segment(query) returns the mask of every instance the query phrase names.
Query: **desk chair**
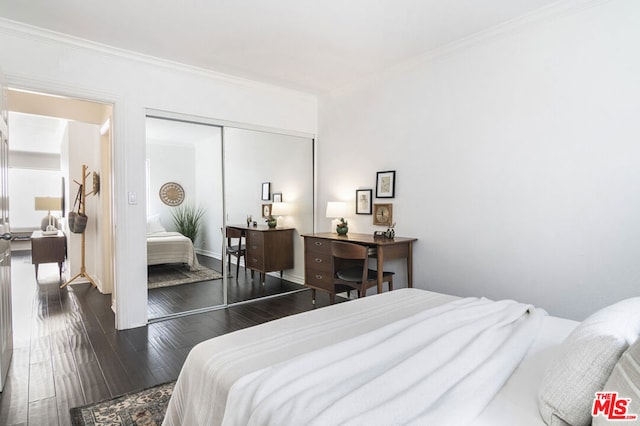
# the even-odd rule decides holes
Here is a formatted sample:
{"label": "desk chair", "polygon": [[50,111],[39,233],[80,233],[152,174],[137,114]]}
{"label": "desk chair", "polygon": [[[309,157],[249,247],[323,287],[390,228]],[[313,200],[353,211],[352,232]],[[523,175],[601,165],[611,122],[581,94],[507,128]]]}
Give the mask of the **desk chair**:
{"label": "desk chair", "polygon": [[[334,292],[332,296],[339,291],[346,290],[349,294],[351,289],[355,289],[358,293],[358,297],[365,297],[367,289],[373,287],[377,287],[377,271],[368,268],[369,250],[367,246],[351,243],[333,241],[331,244],[331,250],[333,258],[334,270]],[[383,282],[387,282],[389,291],[393,290],[393,272],[383,272]],[[333,296],[331,302],[335,302]]]}
{"label": "desk chair", "polygon": [[[241,229],[229,227],[226,227],[225,236],[227,240],[227,246],[226,248],[228,260],[228,270],[231,274],[231,256],[233,255],[237,258],[236,267],[236,279],[238,278],[240,262],[240,258],[244,256],[244,261],[246,266],[246,246],[243,242],[243,238],[245,237],[244,233]],[[233,244],[235,239],[238,240],[237,244]]]}

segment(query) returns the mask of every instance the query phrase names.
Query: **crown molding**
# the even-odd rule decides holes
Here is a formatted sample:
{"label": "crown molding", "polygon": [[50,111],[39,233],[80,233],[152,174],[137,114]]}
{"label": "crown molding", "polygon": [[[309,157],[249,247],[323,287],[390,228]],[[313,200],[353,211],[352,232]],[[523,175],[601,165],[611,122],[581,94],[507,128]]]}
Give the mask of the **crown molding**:
{"label": "crown molding", "polygon": [[89,51],[141,63],[190,74],[197,76],[255,89],[270,91],[285,92],[307,98],[316,99],[316,94],[304,91],[236,76],[161,58],[111,46],[81,38],[57,32],[0,17],[0,33],[32,40],[39,42],[60,44],[70,47]]}
{"label": "crown molding", "polygon": [[329,91],[328,96],[344,94],[389,77],[444,58],[483,44],[518,33],[537,26],[544,25],[553,21],[582,12],[583,11],[613,0],[562,0],[481,31],[434,49],[404,62],[392,66],[382,71],[370,75],[357,82]]}

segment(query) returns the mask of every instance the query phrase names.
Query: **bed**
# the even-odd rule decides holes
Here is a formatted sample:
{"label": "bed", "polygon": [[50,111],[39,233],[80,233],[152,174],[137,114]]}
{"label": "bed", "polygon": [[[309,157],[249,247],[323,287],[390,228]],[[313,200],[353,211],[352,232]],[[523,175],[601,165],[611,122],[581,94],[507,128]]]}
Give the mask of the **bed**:
{"label": "bed", "polygon": [[[201,343],[189,353],[176,384],[163,425],[264,424],[451,424],[500,425],[590,424],[594,390],[601,390],[639,333],[640,297],[597,314],[581,323],[548,315],[532,306],[511,301],[491,301],[481,298],[462,298],[416,289],[401,289],[299,314],[224,335]],[[594,370],[598,380],[584,376],[584,370]],[[574,390],[578,387],[585,388],[585,395]],[[575,394],[580,394],[580,405],[575,402]]]}
{"label": "bed", "polygon": [[161,224],[158,216],[152,216],[147,219],[147,263],[150,267],[151,265],[170,264],[187,264],[191,270],[198,269],[199,264],[195,250],[192,241],[180,233],[167,231]]}

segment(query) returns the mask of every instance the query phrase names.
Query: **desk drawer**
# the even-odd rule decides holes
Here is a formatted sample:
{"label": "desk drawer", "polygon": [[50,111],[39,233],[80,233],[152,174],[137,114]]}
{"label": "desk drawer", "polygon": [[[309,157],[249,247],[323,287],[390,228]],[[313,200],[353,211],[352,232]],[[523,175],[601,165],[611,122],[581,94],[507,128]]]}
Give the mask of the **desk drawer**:
{"label": "desk drawer", "polygon": [[332,272],[306,267],[305,270],[305,282],[306,284],[333,292],[334,288],[333,285],[333,281]]}
{"label": "desk drawer", "polygon": [[307,252],[305,258],[305,268],[307,268],[322,271],[326,273],[332,273],[333,265],[333,259],[331,255],[323,253],[315,252]]}
{"label": "desk drawer", "polygon": [[331,250],[331,241],[326,239],[307,237],[305,241],[306,248],[308,252],[329,254],[330,256]]}
{"label": "desk drawer", "polygon": [[246,241],[247,256],[252,257],[257,256],[264,257],[264,249],[265,245],[263,232],[255,231],[248,231]]}
{"label": "desk drawer", "polygon": [[251,255],[247,254],[247,259],[246,257],[247,265],[248,267],[252,269],[263,271],[265,270],[265,264],[264,257],[263,257],[259,255]]}

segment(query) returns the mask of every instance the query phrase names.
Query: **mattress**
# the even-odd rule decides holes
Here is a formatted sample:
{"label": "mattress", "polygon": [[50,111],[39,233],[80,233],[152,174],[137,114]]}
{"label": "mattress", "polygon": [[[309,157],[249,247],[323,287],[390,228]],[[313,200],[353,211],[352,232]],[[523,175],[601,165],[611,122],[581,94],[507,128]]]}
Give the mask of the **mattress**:
{"label": "mattress", "polygon": [[164,232],[147,233],[147,265],[153,265],[179,263],[188,264],[191,269],[196,269],[199,265],[193,244],[190,239],[177,232]]}
{"label": "mattress", "polygon": [[[401,289],[295,315],[228,334],[203,342],[192,349],[179,376],[165,419],[164,425],[195,424],[218,424],[222,422],[229,392],[233,384],[243,377],[253,372],[329,346],[375,330],[395,321],[404,319],[423,311],[458,299],[457,297],[416,289]],[[543,320],[540,332],[533,342],[520,365],[493,400],[480,415],[478,424],[543,424],[538,414],[536,394],[540,371],[544,369],[557,346],[577,323],[567,320],[546,316]]]}

